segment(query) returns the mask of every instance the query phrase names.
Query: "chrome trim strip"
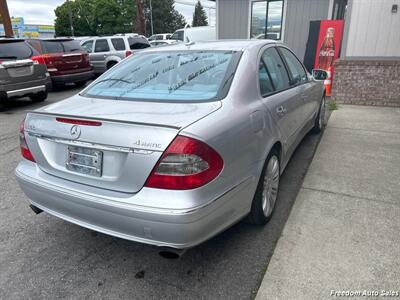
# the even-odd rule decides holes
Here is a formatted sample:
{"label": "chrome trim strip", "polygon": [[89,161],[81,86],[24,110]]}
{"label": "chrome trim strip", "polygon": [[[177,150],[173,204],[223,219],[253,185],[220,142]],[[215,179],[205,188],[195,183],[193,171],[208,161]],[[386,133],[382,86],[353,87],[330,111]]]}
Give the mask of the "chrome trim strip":
{"label": "chrome trim strip", "polygon": [[63,144],[68,145],[85,147],[92,148],[99,150],[113,151],[127,153],[143,154],[144,155],[152,154],[154,151],[126,147],[116,146],[86,142],[53,137],[39,134],[28,131],[30,130],[25,130],[30,136],[49,141]]}
{"label": "chrome trim strip", "polygon": [[42,86],[38,86],[21,89],[11,91],[7,91],[7,96],[12,96],[10,97],[17,96],[22,96],[26,94],[32,93],[36,93],[41,91],[45,91],[46,87],[45,85],[40,85]]}
{"label": "chrome trim strip", "polygon": [[63,53],[62,57],[71,57],[76,56],[80,56],[84,53],[79,53],[81,52],[78,53],[64,54]]}

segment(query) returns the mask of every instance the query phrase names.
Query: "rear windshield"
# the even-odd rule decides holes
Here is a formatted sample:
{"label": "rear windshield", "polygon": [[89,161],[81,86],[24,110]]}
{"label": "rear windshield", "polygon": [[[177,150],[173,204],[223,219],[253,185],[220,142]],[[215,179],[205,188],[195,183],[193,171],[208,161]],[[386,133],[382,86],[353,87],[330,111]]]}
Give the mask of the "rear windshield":
{"label": "rear windshield", "polygon": [[150,45],[148,41],[144,38],[140,37],[129,37],[128,40],[129,45],[131,50],[144,49],[150,47]]}
{"label": "rear windshield", "polygon": [[46,53],[57,53],[78,51],[82,50],[78,41],[74,40],[69,40],[67,41],[43,41],[44,51]]}
{"label": "rear windshield", "polygon": [[37,55],[36,51],[29,46],[26,42],[22,41],[17,41],[19,42],[0,42],[0,60],[8,60],[23,59],[27,59],[34,55]]}
{"label": "rear windshield", "polygon": [[135,55],[119,64],[96,81],[83,92],[83,96],[109,99],[126,100],[184,101],[203,101],[215,99],[221,89],[230,78],[237,63],[237,53],[232,51],[199,51],[169,52],[163,51],[161,52],[143,52]]}

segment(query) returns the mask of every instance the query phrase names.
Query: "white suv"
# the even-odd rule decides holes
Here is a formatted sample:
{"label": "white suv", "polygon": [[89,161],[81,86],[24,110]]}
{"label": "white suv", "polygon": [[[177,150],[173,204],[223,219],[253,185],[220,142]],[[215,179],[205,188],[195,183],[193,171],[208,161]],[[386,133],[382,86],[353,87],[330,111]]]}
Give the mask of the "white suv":
{"label": "white suv", "polygon": [[140,36],[122,35],[116,36],[109,36],[89,38],[81,42],[81,46],[89,53],[90,61],[93,66],[93,70],[95,74],[101,74],[115,65],[119,62],[133,53],[149,47],[150,45],[146,38]]}

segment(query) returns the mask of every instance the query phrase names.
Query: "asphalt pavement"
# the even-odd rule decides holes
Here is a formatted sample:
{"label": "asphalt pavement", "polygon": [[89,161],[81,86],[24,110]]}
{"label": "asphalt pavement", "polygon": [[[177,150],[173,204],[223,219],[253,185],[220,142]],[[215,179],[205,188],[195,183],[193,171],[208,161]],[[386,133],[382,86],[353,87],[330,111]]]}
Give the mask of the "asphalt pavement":
{"label": "asphalt pavement", "polygon": [[9,107],[0,107],[0,299],[53,299],[57,298],[78,299],[249,299],[255,296],[275,247],[292,207],[318,143],[320,136],[309,134],[300,145],[283,175],[275,214],[269,224],[264,227],[253,226],[242,221],[216,237],[195,248],[191,249],[180,259],[170,260],[160,257],[157,248],[104,235],[66,222],[44,213],[36,215],[29,209],[25,196],[19,188],[14,177],[14,170],[20,159],[18,135],[18,126],[25,113],[42,105],[55,102],[79,92],[71,87],[51,93],[45,104],[33,104],[28,100],[19,100]]}

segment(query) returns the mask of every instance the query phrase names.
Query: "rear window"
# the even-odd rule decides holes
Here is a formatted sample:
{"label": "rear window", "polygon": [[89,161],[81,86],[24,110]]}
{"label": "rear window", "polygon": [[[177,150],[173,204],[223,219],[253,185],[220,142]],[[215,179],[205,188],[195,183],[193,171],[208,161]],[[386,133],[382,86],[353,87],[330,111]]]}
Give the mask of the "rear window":
{"label": "rear window", "polygon": [[0,42],[0,60],[8,60],[23,59],[27,59],[34,55],[35,55],[39,54],[25,42],[23,41],[14,42],[16,41],[12,42]]}
{"label": "rear window", "polygon": [[54,40],[46,40],[42,41],[43,45],[43,49],[44,53],[60,53],[78,51],[82,50],[81,45],[80,47],[79,41],[73,40],[60,41]]}
{"label": "rear window", "polygon": [[128,40],[129,45],[131,50],[145,49],[146,48],[150,47],[150,45],[148,41],[144,38],[138,37],[129,37]]}
{"label": "rear window", "polygon": [[78,51],[82,50],[82,49],[80,45],[79,41],[73,40],[69,40],[71,41],[65,41],[61,42],[62,45],[64,49],[64,52],[69,52]]}
{"label": "rear window", "polygon": [[43,49],[45,53],[57,53],[64,52],[64,49],[61,43],[62,42],[56,41],[43,41]]}
{"label": "rear window", "polygon": [[236,52],[228,51],[201,51],[169,52],[164,51],[160,52],[142,52],[122,62],[91,85],[82,95],[88,97],[92,97],[109,99],[128,100],[183,101],[203,101],[216,99],[219,92],[232,77],[233,71],[240,55]]}
{"label": "rear window", "polygon": [[113,46],[115,50],[119,51],[123,50],[127,50],[125,48],[125,43],[123,39],[121,38],[112,38],[111,41]]}

